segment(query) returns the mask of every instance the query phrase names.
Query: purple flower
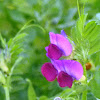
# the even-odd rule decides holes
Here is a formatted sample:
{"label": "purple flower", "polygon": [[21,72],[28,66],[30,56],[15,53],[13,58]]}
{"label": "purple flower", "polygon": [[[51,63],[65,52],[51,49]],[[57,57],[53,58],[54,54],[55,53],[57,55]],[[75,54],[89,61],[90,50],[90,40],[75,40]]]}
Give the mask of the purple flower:
{"label": "purple flower", "polygon": [[45,48],[47,52],[46,56],[47,54],[47,58],[48,56],[51,60],[51,63],[48,62],[48,63],[43,64],[42,69],[41,67],[41,71],[43,75],[47,80],[51,82],[52,81],[54,81],[57,77],[58,84],[59,82],[60,87],[64,87],[68,86],[70,89],[72,86],[72,84],[74,79],[78,80],[82,77],[83,73],[83,69],[82,65],[78,62],[73,60],[57,60],[62,56],[68,56],[70,55],[72,51],[72,47],[68,39],[67,40],[67,36],[64,31],[65,30],[61,30],[61,34],[55,34],[52,32],[49,33],[50,37],[50,40],[51,44]]}
{"label": "purple flower", "polygon": [[72,60],[51,60],[52,63],[46,63],[42,66],[41,71],[43,75],[47,80],[51,82],[52,81],[54,81],[57,77],[58,84],[59,82],[60,87],[64,87],[68,86],[70,89],[72,86],[72,84],[74,79],[78,80],[82,77],[83,73],[83,69],[81,64],[79,62]]}
{"label": "purple flower", "polygon": [[56,59],[56,60],[60,58],[62,56],[69,56],[70,55],[72,51],[72,47],[68,39],[67,40],[67,36],[65,32],[63,31],[65,30],[61,30],[61,34],[56,34],[52,32],[49,33],[50,37],[50,40],[51,44],[45,48],[47,52],[46,56],[47,54],[47,58],[48,57],[51,59]]}

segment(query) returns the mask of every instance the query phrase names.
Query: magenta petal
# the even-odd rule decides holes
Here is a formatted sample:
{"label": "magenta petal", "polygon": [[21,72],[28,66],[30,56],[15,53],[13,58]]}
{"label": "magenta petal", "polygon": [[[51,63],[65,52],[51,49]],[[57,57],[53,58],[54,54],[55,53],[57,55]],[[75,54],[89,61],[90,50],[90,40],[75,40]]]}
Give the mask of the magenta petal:
{"label": "magenta petal", "polygon": [[83,68],[81,64],[77,61],[71,60],[63,60],[63,61],[65,68],[66,72],[70,75],[77,80],[78,80],[82,77],[83,73]]}
{"label": "magenta petal", "polygon": [[58,76],[57,80],[60,86],[60,87],[64,87],[68,86],[70,89],[72,86],[73,80],[71,76],[66,73],[62,71],[61,71]]}
{"label": "magenta petal", "polygon": [[45,47],[46,52],[47,51],[46,55],[48,58],[48,47],[49,46]]}
{"label": "magenta petal", "polygon": [[43,65],[41,69],[41,71],[44,77],[49,81],[54,81],[58,73],[58,72],[51,63],[47,63],[43,64]]}
{"label": "magenta petal", "polygon": [[66,56],[69,56],[70,55],[72,51],[72,47],[68,39],[63,36],[64,35],[59,34],[55,34],[52,32],[50,32],[49,35],[50,35],[50,39],[51,43],[56,45],[57,46],[64,52],[62,53]]}
{"label": "magenta petal", "polygon": [[58,59],[62,56],[62,52],[56,45],[52,44],[50,44],[48,48],[48,57],[50,57],[52,59]]}
{"label": "magenta petal", "polygon": [[54,66],[58,71],[59,72],[63,71],[66,72],[65,69],[63,62],[63,60],[52,60],[51,58],[51,61]]}
{"label": "magenta petal", "polygon": [[83,68],[81,64],[77,61],[71,60],[51,60],[52,63],[58,71],[58,72],[63,71],[67,73],[69,74],[67,75],[69,75],[76,79],[77,80],[78,80],[82,77],[83,73]]}
{"label": "magenta petal", "polygon": [[67,36],[64,30],[61,30],[61,35],[62,35],[67,38]]}
{"label": "magenta petal", "polygon": [[52,32],[49,32],[50,40],[51,43],[57,45],[56,34]]}
{"label": "magenta petal", "polygon": [[45,49],[48,53],[48,47],[49,46],[45,47]]}

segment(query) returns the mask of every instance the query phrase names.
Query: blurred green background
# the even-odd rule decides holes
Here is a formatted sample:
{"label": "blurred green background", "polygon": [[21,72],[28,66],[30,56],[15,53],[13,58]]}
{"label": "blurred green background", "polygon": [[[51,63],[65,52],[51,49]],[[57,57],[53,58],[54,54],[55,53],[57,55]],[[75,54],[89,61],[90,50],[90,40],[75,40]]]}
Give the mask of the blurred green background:
{"label": "blurred green background", "polygon": [[[49,98],[53,97],[65,89],[59,87],[57,82],[56,81],[52,82],[49,82],[42,76],[41,71],[41,67],[44,63],[49,61],[50,60],[46,57],[46,53],[45,48],[49,43],[49,37],[48,33],[51,31],[56,33],[60,33],[60,30],[64,29],[67,34],[70,35],[71,29],[75,24],[78,18],[77,5],[77,1],[75,0],[0,0],[0,32],[7,42],[9,39],[14,37],[18,32],[28,21],[32,20],[34,21],[31,21],[30,25],[34,25],[32,26],[27,28],[20,32],[22,33],[26,33],[27,35],[25,38],[23,46],[24,50],[25,51],[21,54],[24,58],[14,71],[14,74],[12,78],[17,77],[19,78],[19,81],[12,81],[12,88],[10,92],[11,100],[28,100],[27,91],[28,87],[28,83],[26,80],[27,78],[31,80],[33,86],[36,93],[37,97],[43,96],[43,95],[48,97]],[[100,21],[100,0],[79,0],[80,4],[80,8],[85,2],[85,13],[88,13],[87,22],[94,19]],[[0,85],[0,100],[5,100],[4,91],[2,87]],[[98,60],[94,59],[94,63],[97,65],[96,61],[100,61],[100,57],[99,55],[97,59]],[[99,54],[100,53],[99,51],[98,54],[94,54],[93,57]],[[0,48],[2,48],[1,44],[0,43]]]}

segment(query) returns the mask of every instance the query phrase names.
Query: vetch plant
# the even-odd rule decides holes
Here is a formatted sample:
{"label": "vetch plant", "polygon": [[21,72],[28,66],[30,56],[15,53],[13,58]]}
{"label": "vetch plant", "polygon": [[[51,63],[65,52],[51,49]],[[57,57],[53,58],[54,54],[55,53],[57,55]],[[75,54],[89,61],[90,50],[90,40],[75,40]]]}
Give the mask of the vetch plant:
{"label": "vetch plant", "polygon": [[[83,6],[82,10],[79,6],[78,2],[77,1],[79,17],[77,21],[76,22],[75,26],[72,27],[69,35],[64,32],[64,30],[61,30],[61,34],[56,34],[52,32],[50,32],[48,38],[50,35],[50,43],[48,46],[46,44],[46,40],[48,39],[46,34],[42,34],[40,35],[41,32],[37,35],[38,32],[34,31],[33,30],[29,37],[25,38],[28,34],[24,33],[23,30],[28,28],[31,27],[36,27],[40,28],[43,32],[50,31],[51,27],[53,27],[52,30],[56,30],[58,31],[60,27],[59,28],[59,24],[62,24],[64,29],[66,26],[62,21],[66,22],[66,21],[66,17],[64,18],[65,20],[60,20],[62,16],[56,24],[56,28],[54,29],[53,25],[51,24],[52,22],[44,24],[46,22],[46,18],[43,12],[43,16],[44,21],[41,20],[42,25],[46,26],[46,30],[40,26],[36,24],[32,24],[28,25],[32,20],[25,24],[19,31],[16,36],[7,41],[3,38],[1,34],[0,35],[0,87],[4,88],[2,89],[5,95],[4,96],[6,100],[13,100],[13,98],[20,100],[20,99],[16,97],[20,94],[20,96],[22,95],[21,99],[24,98],[26,100],[53,100],[57,99],[62,100],[87,100],[88,98],[91,100],[95,100],[99,98],[100,100],[100,66],[99,62],[100,58],[100,21],[94,20],[95,19],[90,20],[86,20],[87,16],[84,12]],[[45,46],[47,46],[46,48],[46,56],[49,58],[50,62],[47,62],[42,65],[41,61],[44,61],[43,54],[44,56],[43,50]],[[70,9],[71,14],[67,19],[73,19],[71,18],[73,17],[69,18],[71,16],[76,17],[76,7],[75,9],[75,14],[72,8],[71,11]],[[57,10],[57,12],[62,13],[60,16],[64,14],[63,10]],[[61,1],[59,0],[59,4],[58,8],[61,9]],[[1,94],[2,95],[0,90],[0,100],[2,99]],[[53,11],[55,16],[55,9],[52,10]],[[23,44],[24,40],[28,42]],[[33,84],[36,90],[36,94],[33,86]],[[22,4],[24,3],[21,3],[21,10],[22,8]],[[18,93],[18,95],[17,96],[14,94]],[[38,9],[38,7],[36,4],[36,8]],[[24,49],[23,46],[27,46]],[[50,12],[51,10],[49,12],[47,9],[47,13]],[[40,7],[41,2],[39,2]],[[23,52],[26,50],[28,52]],[[44,95],[39,95],[42,93]],[[44,12],[45,10],[46,9],[42,10]],[[31,43],[30,40],[30,36],[31,38]],[[49,2],[48,5],[50,6]],[[54,81],[55,79],[55,82],[51,82]],[[64,8],[63,5],[62,8]],[[44,2],[43,5],[44,7]],[[24,6],[23,9],[25,8]],[[81,9],[81,14],[80,12]],[[56,81],[57,78],[57,83]]]}
{"label": "vetch plant", "polygon": [[[47,80],[51,82],[55,80],[57,77],[57,80],[59,84],[60,87],[66,87],[66,86],[70,88],[70,91],[68,88],[60,94],[60,97],[69,100],[70,98],[73,100],[87,100],[88,92],[91,91],[93,92],[96,97],[100,98],[100,96],[97,94],[100,92],[96,92],[95,88],[97,88],[97,86],[99,90],[99,82],[94,80],[94,78],[100,74],[93,74],[95,70],[94,64],[92,68],[90,63],[93,58],[91,56],[96,53],[100,51],[100,25],[96,22],[93,20],[86,23],[87,14],[84,14],[84,9],[81,9],[81,13],[80,14],[80,10],[78,2],[77,2],[79,17],[79,18],[76,23],[76,25],[72,28],[70,36],[67,36],[63,29],[61,32],[61,34],[56,34],[52,32],[49,33],[50,37],[50,45],[45,48],[47,52],[46,55],[51,61],[51,63],[48,62],[42,65],[41,70],[41,71],[43,75]],[[71,53],[73,53],[73,54],[70,58]],[[71,95],[73,96],[74,94],[74,97],[71,97]],[[74,48],[74,50],[71,49]],[[65,55],[66,57],[66,58],[64,57]],[[91,71],[86,71],[89,70]],[[72,85],[73,82],[73,87]],[[75,92],[72,92],[73,91]]]}

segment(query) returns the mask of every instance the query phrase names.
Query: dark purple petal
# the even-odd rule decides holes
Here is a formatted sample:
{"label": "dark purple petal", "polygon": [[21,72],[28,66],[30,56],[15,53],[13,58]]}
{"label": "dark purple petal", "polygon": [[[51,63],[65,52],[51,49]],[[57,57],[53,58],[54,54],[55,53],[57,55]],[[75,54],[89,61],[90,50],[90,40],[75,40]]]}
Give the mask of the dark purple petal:
{"label": "dark purple petal", "polygon": [[62,35],[67,38],[67,36],[64,30],[61,30],[61,35]]}
{"label": "dark purple petal", "polygon": [[62,71],[61,71],[58,76],[57,80],[60,86],[60,87],[64,87],[68,86],[70,89],[72,86],[73,80],[71,76],[66,73]]}
{"label": "dark purple petal", "polygon": [[50,37],[51,44],[54,44],[58,47],[63,51],[64,56],[69,56],[70,55],[72,51],[72,47],[68,39],[63,36],[64,35],[59,34],[55,34],[52,32],[49,33]]}
{"label": "dark purple petal", "polygon": [[47,63],[43,64],[43,65],[41,69],[41,71],[44,77],[49,81],[54,81],[58,73],[58,72],[51,63]]}
{"label": "dark purple petal", "polygon": [[62,52],[56,45],[52,44],[50,44],[48,48],[48,55],[46,55],[52,59],[58,59],[62,56]]}
{"label": "dark purple petal", "polygon": [[58,72],[63,71],[67,73],[71,76],[77,80],[78,80],[82,77],[83,73],[83,68],[81,64],[77,61],[71,60],[51,60],[52,63],[58,71]]}

